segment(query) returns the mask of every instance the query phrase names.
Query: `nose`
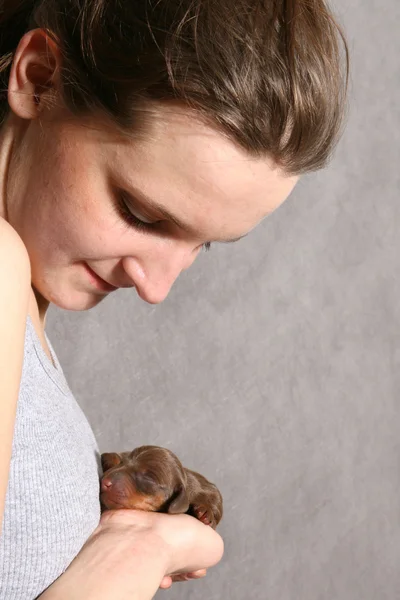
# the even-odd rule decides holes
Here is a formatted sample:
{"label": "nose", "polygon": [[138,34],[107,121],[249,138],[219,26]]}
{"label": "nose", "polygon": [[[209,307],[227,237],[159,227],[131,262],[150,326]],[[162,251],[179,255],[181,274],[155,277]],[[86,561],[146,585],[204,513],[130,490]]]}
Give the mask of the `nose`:
{"label": "nose", "polygon": [[112,487],[112,483],[111,479],[107,478],[103,478],[101,482],[101,492],[108,492]]}
{"label": "nose", "polygon": [[201,247],[197,247],[194,249],[183,246],[183,241],[178,244],[173,246],[168,246],[164,245],[146,254],[136,257],[127,257],[123,259],[123,267],[127,274],[133,281],[139,296],[145,301],[151,304],[157,304],[162,302],[168,295],[174,283],[182,271],[188,269],[193,263],[199,254]]}

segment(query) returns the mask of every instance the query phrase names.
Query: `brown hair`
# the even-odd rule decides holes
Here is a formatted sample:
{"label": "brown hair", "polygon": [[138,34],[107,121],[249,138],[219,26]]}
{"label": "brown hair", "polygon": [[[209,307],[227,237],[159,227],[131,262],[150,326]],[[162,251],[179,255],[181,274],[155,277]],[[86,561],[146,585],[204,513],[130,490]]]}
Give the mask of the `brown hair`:
{"label": "brown hair", "polygon": [[[343,33],[323,0],[0,0],[0,89],[6,91],[14,53],[25,31],[38,27],[46,30],[59,46],[62,54],[61,80],[63,101],[74,115],[87,114],[99,109],[112,117],[117,126],[127,130],[135,125],[141,107],[148,101],[179,101],[193,108],[251,154],[257,156],[269,156],[289,174],[299,174],[321,168],[326,164],[339,137],[345,113],[348,75],[348,49]],[[0,121],[4,120],[9,110],[5,93],[0,100]]]}

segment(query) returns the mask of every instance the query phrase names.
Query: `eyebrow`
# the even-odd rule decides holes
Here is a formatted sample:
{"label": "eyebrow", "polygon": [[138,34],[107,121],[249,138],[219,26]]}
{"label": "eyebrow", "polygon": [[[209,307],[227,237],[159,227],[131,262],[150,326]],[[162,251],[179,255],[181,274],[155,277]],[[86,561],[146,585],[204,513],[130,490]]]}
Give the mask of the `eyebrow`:
{"label": "eyebrow", "polygon": [[[135,203],[135,199],[141,203],[142,201],[146,204],[153,210],[159,213],[168,220],[174,223],[178,227],[190,235],[193,235],[194,237],[198,237],[199,233],[191,227],[182,221],[174,215],[164,207],[153,200],[144,193],[134,189],[129,193]],[[226,244],[238,242],[240,240],[248,236],[248,233],[238,237],[226,240],[216,240],[218,243],[222,243]]]}

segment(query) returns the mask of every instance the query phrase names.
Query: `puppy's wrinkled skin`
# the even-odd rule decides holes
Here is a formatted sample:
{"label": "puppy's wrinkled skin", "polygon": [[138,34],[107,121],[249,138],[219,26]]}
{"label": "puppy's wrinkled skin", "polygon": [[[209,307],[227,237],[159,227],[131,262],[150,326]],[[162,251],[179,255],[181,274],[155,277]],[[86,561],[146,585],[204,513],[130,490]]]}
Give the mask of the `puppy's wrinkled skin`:
{"label": "puppy's wrinkled skin", "polygon": [[215,529],[222,517],[223,511],[223,504],[222,497],[217,487],[201,475],[183,467],[177,456],[167,449],[156,446],[142,446],[130,452],[114,453],[106,453],[101,456],[103,471],[101,482],[101,500],[102,510],[131,509],[170,513],[172,514],[183,513],[189,514]]}

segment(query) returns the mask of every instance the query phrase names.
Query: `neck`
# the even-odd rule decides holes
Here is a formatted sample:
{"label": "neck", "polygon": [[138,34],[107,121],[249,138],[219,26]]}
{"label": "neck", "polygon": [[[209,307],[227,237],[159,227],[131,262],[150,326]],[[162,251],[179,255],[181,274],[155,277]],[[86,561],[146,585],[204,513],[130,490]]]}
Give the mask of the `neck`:
{"label": "neck", "polygon": [[7,196],[6,192],[7,188],[8,173],[14,138],[12,128],[7,120],[2,126],[0,132],[0,217],[8,221],[8,212],[6,200]]}
{"label": "neck", "polygon": [[[12,117],[8,117],[5,123],[1,126],[0,133],[0,217],[9,222],[9,207],[7,203],[7,190],[9,167],[13,149],[14,142],[16,138],[17,126]],[[49,304],[33,286],[32,291],[29,310],[30,314],[36,318],[44,329],[46,314]]]}
{"label": "neck", "polygon": [[32,296],[30,306],[30,312],[33,312],[36,317],[40,322],[40,323],[44,330],[45,324],[46,314],[49,306],[49,302],[32,286]]}

